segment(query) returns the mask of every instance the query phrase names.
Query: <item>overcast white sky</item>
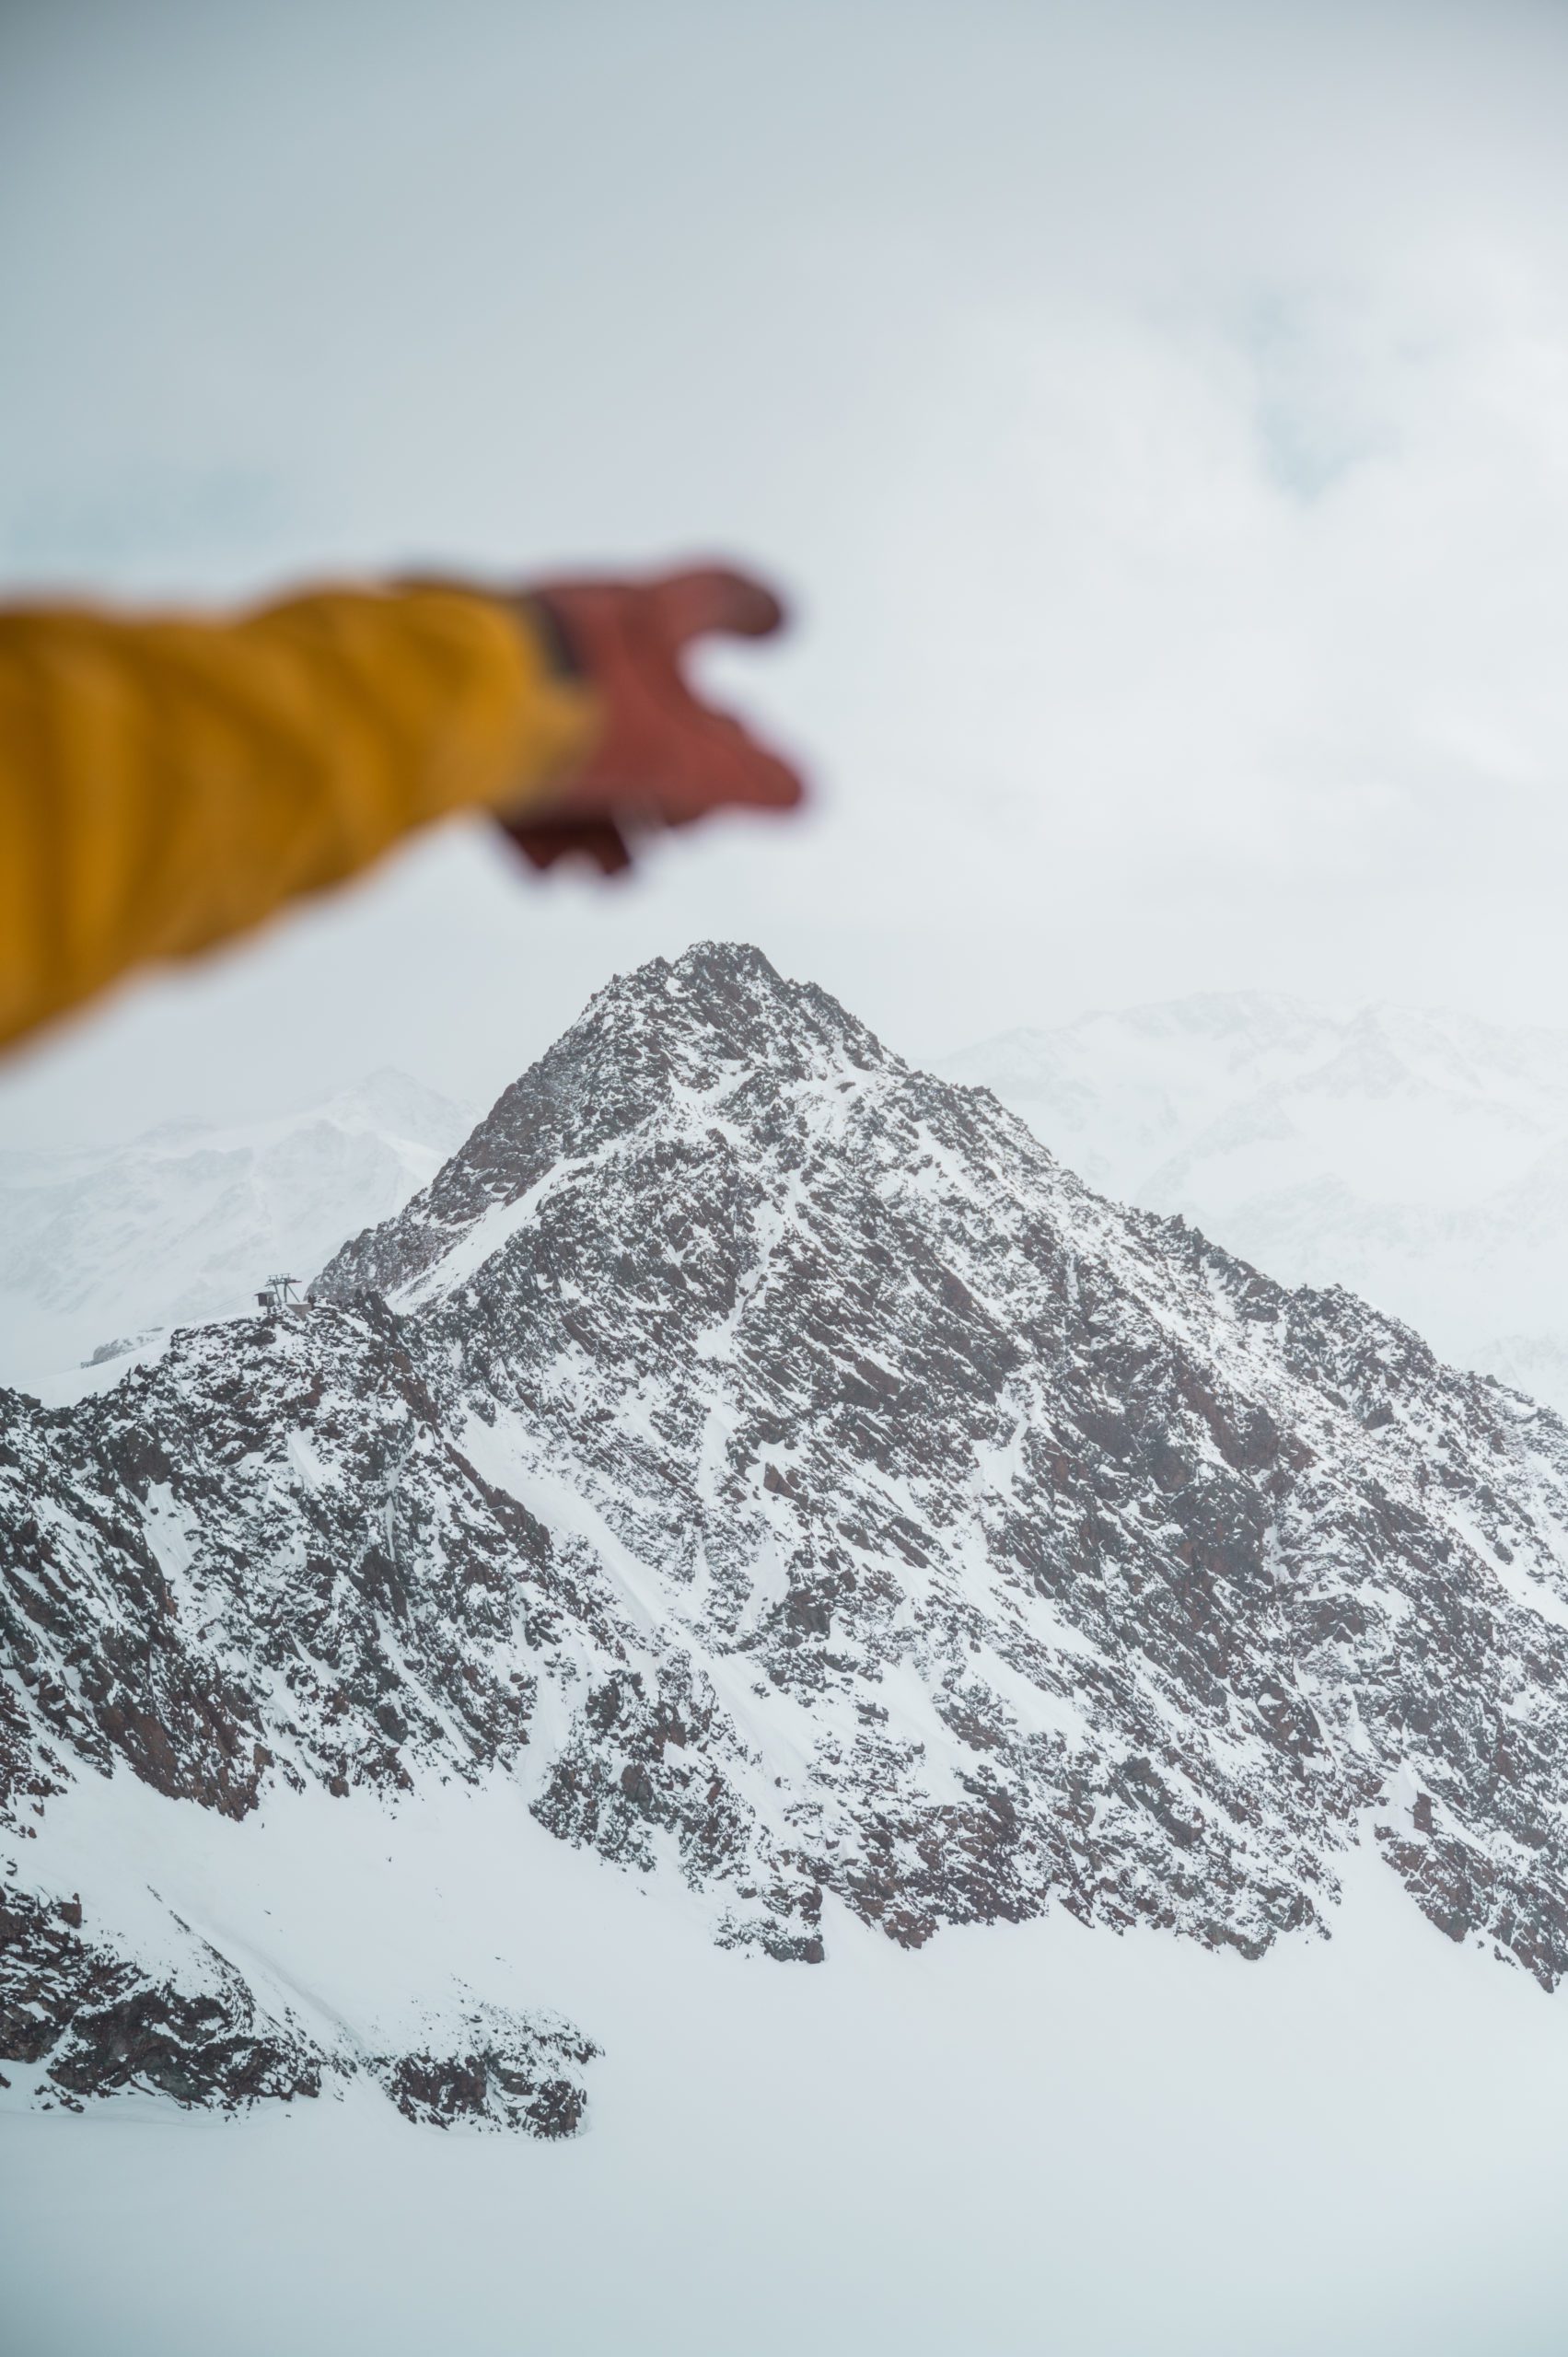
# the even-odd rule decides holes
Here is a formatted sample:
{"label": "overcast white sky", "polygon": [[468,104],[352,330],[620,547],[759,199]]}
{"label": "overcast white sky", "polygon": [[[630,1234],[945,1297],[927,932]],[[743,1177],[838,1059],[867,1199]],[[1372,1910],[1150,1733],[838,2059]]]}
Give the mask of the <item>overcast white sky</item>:
{"label": "overcast white sky", "polygon": [[0,575],[10,590],[63,584],[154,597],[250,595],[305,575],[432,561],[513,573],[722,548],[776,568],[801,614],[789,652],[725,658],[722,679],[805,753],[819,784],[814,818],[796,829],[738,823],[664,847],[628,889],[533,881],[471,830],[424,842],[361,888],[187,975],[128,992],[0,1075],[0,1136],[35,1144],[293,1105],[388,1061],[462,1096],[493,1095],[611,971],[708,934],[757,938],[786,970],[820,980],[917,1057],[1010,1025],[1196,989],[1261,984],[1340,1002],[1384,994],[1568,1024],[1568,9],[1558,6],[1015,4],[597,5],[0,0]]}

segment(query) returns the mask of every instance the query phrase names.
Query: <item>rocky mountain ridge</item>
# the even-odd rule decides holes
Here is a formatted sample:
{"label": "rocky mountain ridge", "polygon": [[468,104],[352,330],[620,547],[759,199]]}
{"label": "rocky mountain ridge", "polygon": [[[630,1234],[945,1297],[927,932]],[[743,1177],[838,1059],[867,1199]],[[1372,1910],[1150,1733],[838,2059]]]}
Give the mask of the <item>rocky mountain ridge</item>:
{"label": "rocky mountain ridge", "polygon": [[[1286,1292],[1185,1226],[1097,1198],[989,1096],[913,1073],[819,990],[783,981],[756,950],[708,945],[612,983],[403,1211],[334,1256],[305,1308],[178,1334],[161,1361],[68,1411],[6,1398],[0,1456],[6,1534],[0,1798],[11,1836],[13,1951],[36,2018],[62,1980],[57,1906],[95,1902],[33,1887],[27,1836],[73,1786],[110,1771],[243,1824],[279,1789],[377,1805],[431,1783],[511,1779],[548,1832],[636,1874],[684,1885],[722,1944],[788,1962],[820,1963],[845,1912],[913,1947],[949,1923],[1020,1919],[1058,1904],[1092,1926],[1149,1925],[1259,1957],[1283,1933],[1332,1931],[1338,1862],[1366,1830],[1432,1922],[1556,1985],[1568,1967],[1568,1430],[1522,1396],[1441,1365],[1414,1334],[1342,1292]],[[524,2009],[504,2067],[467,2014],[392,2063],[370,2025],[329,2047],[220,1955],[203,1986],[273,2073],[360,2067],[413,2091],[551,2084],[578,2090],[511,2102],[575,2124],[591,2038]]]}
{"label": "rocky mountain ridge", "polygon": [[1441,1352],[1565,1409],[1568,1402],[1568,1033],[1542,1026],[1486,1021],[1451,1010],[1376,1004],[1344,1013],[1271,993],[1234,991],[1091,1015],[1051,1029],[1017,1029],[942,1061],[942,1076],[991,1088],[1074,1169],[1106,1192],[1152,1210],[1183,1215],[1291,1285],[1338,1282],[1414,1326]]}

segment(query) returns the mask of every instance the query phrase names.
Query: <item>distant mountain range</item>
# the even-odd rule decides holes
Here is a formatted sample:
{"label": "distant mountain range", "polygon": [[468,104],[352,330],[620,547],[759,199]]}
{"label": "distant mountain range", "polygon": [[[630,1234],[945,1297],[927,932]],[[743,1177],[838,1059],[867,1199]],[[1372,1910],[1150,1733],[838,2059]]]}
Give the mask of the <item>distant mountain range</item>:
{"label": "distant mountain range", "polygon": [[1568,1409],[1568,1031],[1492,1023],[1451,1013],[1378,1004],[1345,1016],[1281,995],[1245,993],[1200,996],[1085,1017],[1058,1028],[1009,1031],[941,1062],[945,1077],[987,1086],[1089,1183],[1128,1202],[1191,1218],[1210,1236],[1286,1283],[1342,1284],[1415,1326],[1442,1353]]}
{"label": "distant mountain range", "polygon": [[274,1271],[308,1278],[350,1233],[390,1215],[426,1182],[471,1128],[473,1115],[401,1073],[386,1068],[354,1089],[296,1114],[226,1129],[182,1122],[122,1144],[78,1150],[0,1153],[0,1380],[61,1398],[77,1387],[82,1363],[101,1353],[106,1380],[173,1325],[226,1318],[255,1309],[257,1290]]}
{"label": "distant mountain range", "polygon": [[[1438,1932],[1554,1988],[1568,1971],[1568,1430],[1551,1411],[1438,1361],[1418,1336],[1341,1289],[1286,1291],[1186,1225],[1096,1195],[987,1095],[914,1072],[819,989],[782,980],[756,949],[708,944],[612,982],[405,1206],[337,1251],[301,1306],[188,1329],[98,1395],[59,1408],[0,1394],[0,2056],[12,2107],[157,2089],[182,2103],[249,2104],[375,2083],[408,2115],[566,2136],[581,2122],[601,2031],[590,1985],[543,1977],[447,1909],[445,1857],[476,1852],[498,1887],[518,1875],[521,1843],[601,1861],[768,1969],[826,1966],[863,1926],[912,1949],[955,1927],[1065,1911],[1102,1933],[1143,1926],[1253,1959],[1296,1935],[1331,1936],[1352,1853],[1369,1852]],[[365,1934],[344,1875],[365,1851],[399,1933]],[[396,1864],[390,1825],[403,1807],[441,1806],[441,1841]],[[260,1861],[296,1865],[291,1909],[262,1901]]]}

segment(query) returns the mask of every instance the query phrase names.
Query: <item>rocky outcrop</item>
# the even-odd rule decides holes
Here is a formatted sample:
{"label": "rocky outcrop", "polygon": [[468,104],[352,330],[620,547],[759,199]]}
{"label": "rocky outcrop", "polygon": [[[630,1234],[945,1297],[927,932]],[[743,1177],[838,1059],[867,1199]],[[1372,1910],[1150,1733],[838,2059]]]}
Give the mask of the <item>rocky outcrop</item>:
{"label": "rocky outcrop", "polygon": [[575,2136],[582,2123],[588,2097],[583,2070],[600,2051],[568,2021],[547,2015],[510,2015],[493,2008],[465,2014],[438,2036],[437,2049],[371,2057],[366,2065],[408,2119],[446,2129],[457,2124],[481,2129],[521,2131],[550,2142]]}
{"label": "rocky outcrop", "polygon": [[297,2021],[263,2006],[237,1966],[170,1911],[176,1952],[157,1968],[85,1924],[80,1899],[46,1901],[19,1887],[0,1892],[0,2086],[26,2078],[41,2107],[84,2108],[87,2101],[133,2091],[161,2096],[186,2108],[237,2110],[265,2101],[319,2096],[325,2083],[367,2076],[415,2123],[510,2131],[553,2142],[577,2133],[588,2104],[586,2069],[600,2049],[565,2017],[463,2003],[430,2012],[419,2047],[399,2051],[370,2050],[345,2029],[325,2043]]}
{"label": "rocky outcrop", "polygon": [[[6,1402],[0,1771],[12,1825],[22,1828],[72,1776],[118,1761],[180,1799],[243,1817],[275,1780],[338,1794],[508,1773],[549,1831],[640,1873],[679,1873],[724,1941],[811,1964],[830,1951],[833,1904],[915,1946],[947,1922],[1019,1919],[1056,1902],[1092,1924],[1148,1923],[1256,1957],[1285,1932],[1330,1929],[1340,1858],[1368,1825],[1415,1901],[1451,1937],[1479,1938],[1552,1987],[1568,1968],[1568,1430],[1518,1394],[1442,1366],[1415,1335],[1344,1293],[1283,1290],[1188,1228],[1095,1197],[989,1097],[915,1074],[819,991],[782,981],[757,951],[707,946],[612,984],[403,1213],[338,1254],[303,1310],[180,1335],[162,1360],[70,1411]],[[419,2061],[411,2102],[462,2107],[491,2067],[455,2031]]]}
{"label": "rocky outcrop", "polygon": [[22,1889],[0,1889],[0,2056],[7,2066],[32,2065],[41,2100],[81,2109],[84,2099],[134,2089],[160,2094],[184,2107],[235,2108],[267,2098],[285,2100],[320,2093],[324,2057],[293,2027],[263,2017],[241,1973],[206,1944],[191,1942],[183,1970],[159,1976],[83,1931],[83,1905],[75,1899],[48,1905]]}

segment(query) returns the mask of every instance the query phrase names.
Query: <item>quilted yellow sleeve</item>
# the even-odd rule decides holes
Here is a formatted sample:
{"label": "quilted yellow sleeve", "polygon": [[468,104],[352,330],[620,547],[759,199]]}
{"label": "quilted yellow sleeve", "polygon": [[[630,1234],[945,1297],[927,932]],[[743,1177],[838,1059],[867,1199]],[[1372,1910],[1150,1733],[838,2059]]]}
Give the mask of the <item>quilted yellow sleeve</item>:
{"label": "quilted yellow sleeve", "polygon": [[592,691],[557,674],[520,609],[457,588],[308,594],[232,620],[132,618],[72,608],[0,609],[0,1041],[11,1041],[145,962],[187,956],[256,924],[289,900],[347,878],[412,829],[476,806],[521,811],[548,797],[590,749],[598,724]]}

